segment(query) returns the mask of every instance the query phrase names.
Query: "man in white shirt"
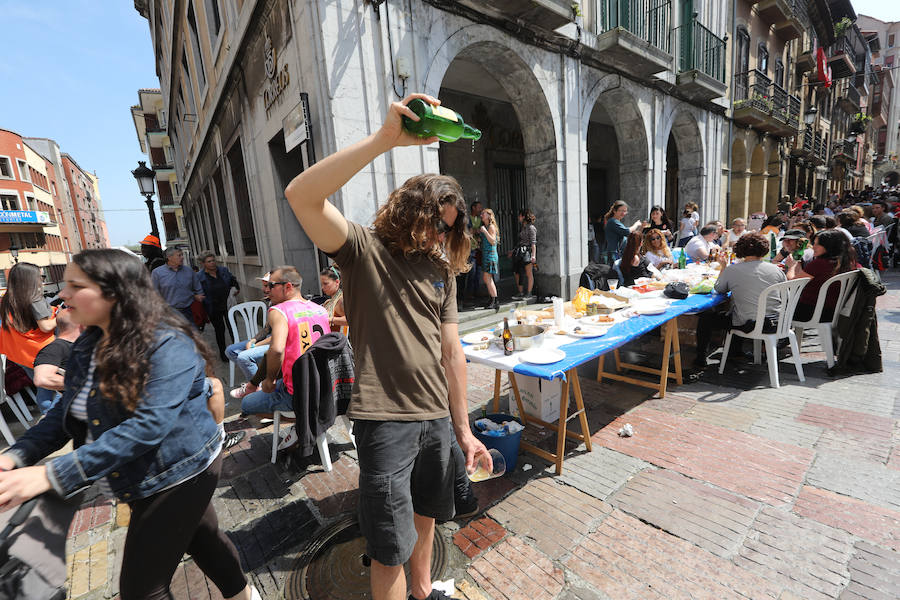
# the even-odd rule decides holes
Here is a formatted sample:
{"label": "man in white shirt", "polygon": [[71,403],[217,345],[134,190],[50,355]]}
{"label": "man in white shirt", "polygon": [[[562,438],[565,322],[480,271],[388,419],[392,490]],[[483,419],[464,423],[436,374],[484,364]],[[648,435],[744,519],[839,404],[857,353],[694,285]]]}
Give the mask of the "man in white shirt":
{"label": "man in white shirt", "polygon": [[695,262],[705,261],[709,257],[710,249],[714,246],[718,247],[714,242],[718,234],[716,225],[707,225],[700,229],[700,234],[692,237],[685,247],[686,254]]}

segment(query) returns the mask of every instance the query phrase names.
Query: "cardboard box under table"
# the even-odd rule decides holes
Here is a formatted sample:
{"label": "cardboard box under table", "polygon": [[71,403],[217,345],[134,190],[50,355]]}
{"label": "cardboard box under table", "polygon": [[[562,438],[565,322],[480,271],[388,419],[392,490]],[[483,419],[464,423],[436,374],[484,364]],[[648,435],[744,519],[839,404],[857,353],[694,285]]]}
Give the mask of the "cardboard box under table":
{"label": "cardboard box under table", "polygon": [[[556,466],[556,473],[561,475],[566,437],[584,443],[587,450],[591,452],[591,441],[577,369],[583,363],[613,351],[616,363],[616,373],[604,372],[602,358],[599,362],[597,380],[613,379],[658,390],[659,398],[665,397],[669,377],[682,384],[682,374],[678,333],[678,317],[685,314],[701,312],[717,305],[725,300],[725,296],[717,294],[691,295],[687,299],[673,301],[664,313],[657,315],[644,315],[617,321],[603,337],[579,339],[568,336],[545,335],[542,347],[559,348],[567,357],[555,363],[543,365],[530,364],[519,361],[520,351],[506,357],[501,348],[494,344],[486,350],[475,350],[473,345],[463,344],[465,355],[469,361],[486,365],[495,369],[494,394],[494,412],[498,412],[502,371],[507,373],[521,420],[526,427],[536,426],[557,430],[556,452],[552,453],[523,441],[521,449],[553,462]],[[662,360],[659,369],[620,361],[618,348],[661,326],[664,333]],[[517,374],[540,379],[540,396],[531,395],[532,399],[539,399],[526,412]],[[544,394],[557,379],[560,391],[556,423],[549,423],[553,394]],[[621,372],[627,369],[655,376],[652,380],[633,377]],[[581,433],[568,430],[568,422],[577,417],[579,422]],[[569,402],[570,388],[575,401],[575,411],[569,415]],[[540,416],[533,414],[538,410],[542,411]],[[670,374],[670,361],[673,368]]]}

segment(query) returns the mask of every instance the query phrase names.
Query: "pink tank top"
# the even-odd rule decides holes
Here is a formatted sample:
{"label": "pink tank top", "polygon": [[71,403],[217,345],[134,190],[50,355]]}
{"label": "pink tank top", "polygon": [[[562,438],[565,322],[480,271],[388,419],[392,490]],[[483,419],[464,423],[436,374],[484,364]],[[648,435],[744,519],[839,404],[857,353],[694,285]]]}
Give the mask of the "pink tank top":
{"label": "pink tank top", "polygon": [[289,393],[293,394],[292,366],[299,357],[323,335],[330,333],[329,315],[326,309],[316,303],[304,300],[290,300],[271,307],[270,310],[275,310],[279,312],[288,320],[288,331],[282,366],[282,374],[285,388]]}

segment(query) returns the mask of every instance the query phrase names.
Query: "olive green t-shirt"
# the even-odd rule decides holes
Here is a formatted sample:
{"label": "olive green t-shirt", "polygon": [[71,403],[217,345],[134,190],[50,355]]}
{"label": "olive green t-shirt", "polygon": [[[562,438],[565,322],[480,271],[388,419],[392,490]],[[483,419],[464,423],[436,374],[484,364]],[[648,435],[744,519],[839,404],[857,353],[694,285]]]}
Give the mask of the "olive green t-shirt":
{"label": "olive green t-shirt", "polygon": [[447,276],[441,266],[424,257],[410,257],[392,254],[372,231],[355,223],[349,223],[348,239],[333,257],[341,269],[345,308],[356,365],[355,381],[347,415],[352,419],[383,421],[423,421],[449,416],[448,385],[441,361],[441,324],[458,322],[455,278]]}

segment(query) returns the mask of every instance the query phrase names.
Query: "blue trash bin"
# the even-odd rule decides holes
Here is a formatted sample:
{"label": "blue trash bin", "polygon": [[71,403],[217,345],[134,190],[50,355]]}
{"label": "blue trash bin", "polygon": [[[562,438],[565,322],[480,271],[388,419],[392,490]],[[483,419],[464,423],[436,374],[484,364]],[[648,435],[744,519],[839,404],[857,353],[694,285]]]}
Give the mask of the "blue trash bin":
{"label": "blue trash bin", "polygon": [[[506,470],[508,474],[515,469],[520,446],[522,431],[517,432],[502,436],[488,435],[479,431],[473,427],[473,432],[476,438],[484,444],[487,449],[496,449],[502,454],[506,463]],[[485,417],[496,423],[501,424],[506,421],[516,421],[522,423],[518,419],[510,415],[504,414],[489,414]]]}

